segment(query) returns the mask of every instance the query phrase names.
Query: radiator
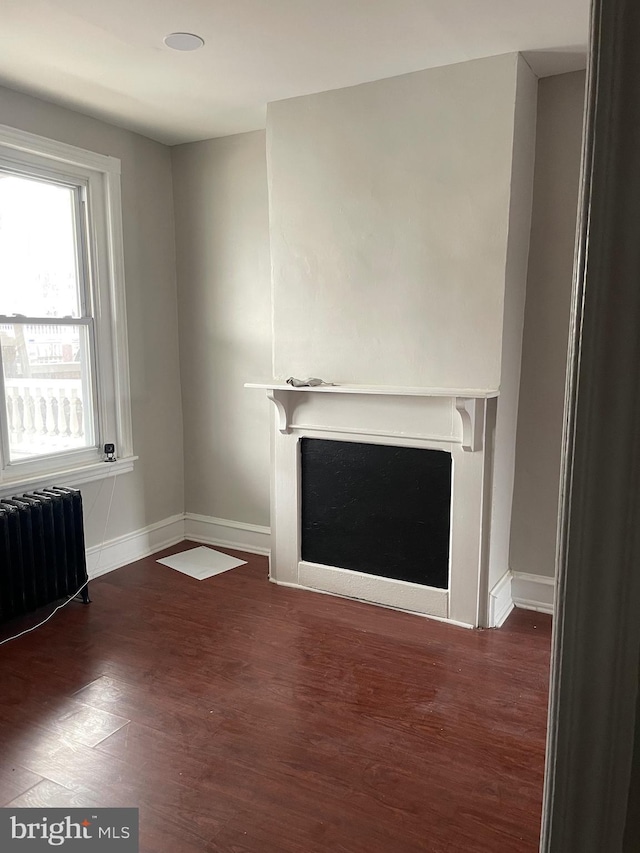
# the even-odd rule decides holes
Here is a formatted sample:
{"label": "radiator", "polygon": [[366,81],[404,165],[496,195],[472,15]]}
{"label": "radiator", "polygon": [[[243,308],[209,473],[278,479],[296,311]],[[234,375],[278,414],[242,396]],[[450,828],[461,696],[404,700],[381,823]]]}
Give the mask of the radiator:
{"label": "radiator", "polygon": [[[83,520],[81,491],[64,487],[51,487],[0,501],[0,622],[28,613],[44,605],[75,594],[88,579],[86,565]],[[87,586],[82,591],[83,602],[89,602]]]}

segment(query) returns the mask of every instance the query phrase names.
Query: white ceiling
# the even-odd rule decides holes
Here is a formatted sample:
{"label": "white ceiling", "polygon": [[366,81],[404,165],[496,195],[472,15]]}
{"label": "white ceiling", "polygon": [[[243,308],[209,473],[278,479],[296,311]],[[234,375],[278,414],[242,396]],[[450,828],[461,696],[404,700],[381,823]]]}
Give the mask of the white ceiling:
{"label": "white ceiling", "polygon": [[[347,86],[435,66],[520,50],[540,76],[583,67],[587,40],[589,0],[0,0],[0,83],[70,107],[172,144],[264,128],[265,104],[270,101]],[[173,31],[193,32],[205,38],[205,47],[194,53],[174,52],[163,45],[163,37]]]}

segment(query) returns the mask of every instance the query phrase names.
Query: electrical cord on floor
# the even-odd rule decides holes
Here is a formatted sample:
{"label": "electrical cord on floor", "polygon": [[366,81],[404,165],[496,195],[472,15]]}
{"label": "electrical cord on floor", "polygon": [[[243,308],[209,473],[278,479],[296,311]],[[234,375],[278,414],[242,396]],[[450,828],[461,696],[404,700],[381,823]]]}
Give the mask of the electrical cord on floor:
{"label": "electrical cord on floor", "polygon": [[[37,624],[13,636],[7,638],[0,641],[0,646],[34,631],[46,624],[56,613],[67,605],[72,601],[77,598],[89,583],[89,578],[77,591],[68,597],[66,601],[59,605],[43,620]],[[95,573],[99,567],[102,554],[106,540],[107,527],[110,517],[115,488],[115,484],[118,474],[114,472],[113,477],[111,493],[106,517],[102,540],[94,572]],[[93,510],[99,496],[99,493],[94,500],[91,510]],[[102,490],[102,484],[100,490]]]}

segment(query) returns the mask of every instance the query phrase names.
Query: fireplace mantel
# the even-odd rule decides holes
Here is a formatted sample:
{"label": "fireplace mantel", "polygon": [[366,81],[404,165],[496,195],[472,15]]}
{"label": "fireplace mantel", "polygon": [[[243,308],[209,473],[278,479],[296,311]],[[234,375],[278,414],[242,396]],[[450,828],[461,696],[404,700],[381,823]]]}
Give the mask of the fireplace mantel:
{"label": "fireplace mantel", "polygon": [[275,406],[278,414],[278,430],[285,435],[291,430],[291,413],[296,394],[307,393],[365,395],[413,397],[435,397],[452,399],[462,424],[462,437],[461,442],[463,450],[471,452],[480,450],[482,446],[482,426],[485,400],[499,396],[497,389],[424,388],[391,386],[352,385],[347,384],[295,387],[285,383],[275,381],[262,383],[245,383],[245,387],[264,390]]}
{"label": "fireplace mantel", "polygon": [[[278,380],[245,384],[247,388],[261,390],[273,402],[271,444],[271,525],[273,545],[270,560],[270,578],[275,583],[336,594],[449,620],[466,626],[486,625],[488,546],[492,454],[498,391],[493,389],[401,387],[397,386],[329,385],[296,388]],[[437,450],[451,454],[452,468],[450,564],[448,589],[438,588],[302,560],[301,507],[302,441],[310,438]]]}

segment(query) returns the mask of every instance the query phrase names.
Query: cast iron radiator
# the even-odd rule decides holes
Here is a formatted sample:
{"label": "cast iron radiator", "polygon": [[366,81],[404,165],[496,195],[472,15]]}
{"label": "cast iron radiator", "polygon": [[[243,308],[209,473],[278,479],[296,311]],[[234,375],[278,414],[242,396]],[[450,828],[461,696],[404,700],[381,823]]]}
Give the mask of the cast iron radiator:
{"label": "cast iron radiator", "polygon": [[[88,579],[86,565],[81,492],[75,489],[60,487],[51,487],[0,501],[0,622],[28,613],[44,605],[75,594]],[[83,602],[89,603],[88,590],[86,585],[82,591]]]}

